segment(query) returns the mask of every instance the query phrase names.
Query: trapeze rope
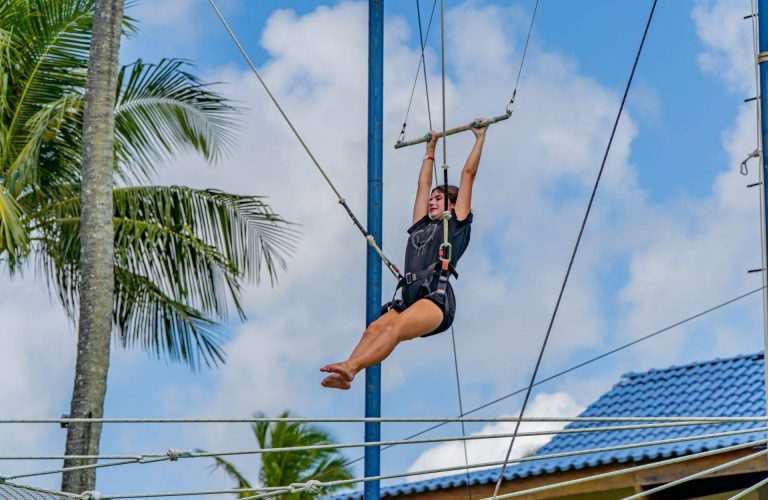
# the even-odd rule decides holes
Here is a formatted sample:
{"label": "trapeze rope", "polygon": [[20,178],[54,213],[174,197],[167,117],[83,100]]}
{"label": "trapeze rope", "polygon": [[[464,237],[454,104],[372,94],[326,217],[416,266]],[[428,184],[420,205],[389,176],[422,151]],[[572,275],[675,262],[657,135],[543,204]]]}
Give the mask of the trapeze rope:
{"label": "trapeze rope", "polygon": [[[569,262],[543,342],[527,389],[519,415],[519,419],[515,426],[515,434],[517,434],[533,387],[535,382],[554,323],[580,244],[593,204],[613,141],[638,64],[657,4],[657,0],[653,0],[652,6],[632,68],[610,136],[603,158],[580,228]],[[506,462],[509,458],[515,441],[514,435],[506,452],[505,464],[501,469],[494,491],[493,498],[495,499],[501,486],[506,468]]]}
{"label": "trapeze rope", "polygon": [[209,1],[217,16],[234,42],[250,68],[292,131],[326,182],[335,194],[337,201],[346,211],[351,220],[364,236],[369,245],[378,255],[382,261],[397,280],[403,279],[396,265],[387,257],[379,246],[375,239],[362,225],[333,183],[307,145],[261,76],[224,17],[218,8],[214,0]]}

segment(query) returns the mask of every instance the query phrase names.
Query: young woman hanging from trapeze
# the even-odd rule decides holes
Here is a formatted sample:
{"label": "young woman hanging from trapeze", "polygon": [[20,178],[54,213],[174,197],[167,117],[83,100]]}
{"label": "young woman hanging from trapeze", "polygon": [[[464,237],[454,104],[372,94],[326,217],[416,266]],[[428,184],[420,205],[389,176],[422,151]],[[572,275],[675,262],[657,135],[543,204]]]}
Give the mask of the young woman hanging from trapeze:
{"label": "young woman hanging from trapeze", "polygon": [[[420,337],[426,337],[446,331],[453,323],[456,306],[454,294],[448,280],[449,274],[457,275],[453,269],[469,244],[472,220],[471,201],[473,185],[478,169],[487,127],[475,128],[483,120],[478,118],[471,127],[476,139],[461,174],[459,188],[449,185],[446,193],[443,185],[431,189],[436,136],[435,132],[431,131],[418,179],[418,187],[414,205],[412,226],[408,230],[409,235],[405,256],[405,276],[397,286],[402,289],[402,298],[389,302],[382,307],[382,315],[368,326],[348,360],[323,366],[320,370],[330,374],[321,382],[324,387],[347,390],[358,372],[387,358],[400,342]],[[448,235],[445,241],[443,222],[446,195],[451,216],[448,222]]]}

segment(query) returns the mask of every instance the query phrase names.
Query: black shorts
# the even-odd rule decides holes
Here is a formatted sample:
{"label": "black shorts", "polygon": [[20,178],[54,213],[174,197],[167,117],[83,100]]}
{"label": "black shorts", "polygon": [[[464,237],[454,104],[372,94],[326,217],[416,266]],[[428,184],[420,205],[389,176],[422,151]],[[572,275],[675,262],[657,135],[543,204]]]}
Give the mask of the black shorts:
{"label": "black shorts", "polygon": [[[441,333],[449,329],[454,321],[456,306],[455,296],[449,284],[446,291],[446,295],[440,294],[436,292],[430,292],[416,300],[426,299],[437,305],[443,313],[443,319],[436,329],[421,336],[422,337],[427,337]],[[407,303],[401,299],[397,299],[383,305],[381,311],[382,316],[391,309],[393,309],[401,313],[417,301]],[[447,299],[447,308],[446,305],[446,297]]]}

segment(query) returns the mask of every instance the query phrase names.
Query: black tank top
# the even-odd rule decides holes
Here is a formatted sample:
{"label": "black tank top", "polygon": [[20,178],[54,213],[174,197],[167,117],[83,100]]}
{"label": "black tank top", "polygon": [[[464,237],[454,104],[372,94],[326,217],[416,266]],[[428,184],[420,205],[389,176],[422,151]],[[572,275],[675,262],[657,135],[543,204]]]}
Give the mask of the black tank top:
{"label": "black tank top", "polygon": [[[422,219],[413,224],[408,230],[409,236],[406,247],[404,269],[406,273],[415,273],[433,267],[439,259],[439,249],[443,242],[443,219],[433,220],[426,214]],[[473,216],[472,212],[463,221],[456,221],[456,213],[452,211],[452,217],[449,221],[449,241],[452,247],[451,264],[455,266],[469,245]],[[423,283],[414,283],[403,287],[403,299],[407,303],[413,303],[431,290],[424,290]]]}

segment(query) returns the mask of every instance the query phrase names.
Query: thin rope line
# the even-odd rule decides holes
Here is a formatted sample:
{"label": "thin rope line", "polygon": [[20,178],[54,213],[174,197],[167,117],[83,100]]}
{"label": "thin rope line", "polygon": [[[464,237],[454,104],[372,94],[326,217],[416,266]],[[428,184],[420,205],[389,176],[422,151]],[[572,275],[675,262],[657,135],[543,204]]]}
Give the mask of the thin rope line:
{"label": "thin rope line", "polygon": [[752,486],[733,496],[727,500],[736,500],[743,497],[765,485],[768,484],[768,478],[766,478]]}
{"label": "thin rope line", "polygon": [[208,0],[211,6],[248,65],[299,142],[337,198],[337,202],[343,207],[354,224],[365,237],[369,245],[374,249],[390,272],[399,280],[401,278],[399,270],[384,253],[374,238],[361,223],[339,192],[316,158],[275,97],[266,83],[262,78],[257,69],[223,15],[216,5],[215,0]]}
{"label": "thin rope line", "polygon": [[[591,476],[577,480],[577,482],[584,482],[606,477],[654,468],[704,457],[752,447],[765,444],[768,440],[762,439],[745,443],[683,456],[599,475]],[[264,487],[260,488],[244,488],[220,490],[203,490],[180,492],[168,492],[160,493],[154,492],[138,494],[108,495],[101,496],[105,500],[117,500],[137,498],[149,498],[179,496],[190,496],[265,491],[272,491],[273,493],[298,492],[303,490],[299,488],[283,487]],[[374,477],[332,481],[319,483],[320,487],[340,486],[376,480],[394,479],[411,476],[456,471],[456,466],[444,468],[398,474],[382,475]],[[473,468],[491,467],[502,463],[500,462],[483,463],[473,464]],[[512,461],[516,462],[524,462],[544,459],[540,457],[523,457]],[[553,485],[546,485],[544,489],[551,489],[573,483],[572,481]],[[533,490],[528,490],[503,497],[518,496]],[[70,496],[70,498],[83,498],[78,496]],[[318,483],[313,483],[312,487],[317,487]],[[311,486],[306,485],[304,491]],[[641,442],[638,446],[644,446]]]}
{"label": "thin rope line", "polygon": [[445,211],[448,211],[447,184],[448,184],[447,173],[447,137],[445,136],[446,126],[446,100],[445,77],[445,40],[444,17],[444,0],[440,0],[440,22],[441,44],[441,86],[442,108],[441,112],[442,118],[442,126],[443,136],[442,140],[443,152],[443,167],[445,191]]}
{"label": "thin rope line", "polygon": [[[408,444],[425,444],[468,440],[466,441],[506,438],[511,437],[513,433],[501,433],[499,434],[482,434],[466,436],[457,436],[407,440],[390,440],[370,442],[339,443],[290,447],[261,448],[253,450],[234,450],[211,452],[178,452],[179,458],[206,458],[216,456],[228,456],[277,453],[329,449]],[[620,425],[544,430],[518,433],[518,437],[528,437],[626,431],[631,430],[649,430],[674,427],[687,427],[717,425],[723,425],[723,422],[711,422],[687,421],[685,422],[672,422],[631,425]],[[130,460],[140,461],[146,459],[167,457],[169,453],[140,453],[120,455],[38,455],[0,456],[0,460],[28,461],[57,460]]]}
{"label": "thin rope line", "polygon": [[[7,419],[0,420],[0,424],[69,424],[73,423],[134,424],[154,424],[187,423],[193,424],[208,423],[242,423],[277,422],[322,423],[364,423],[368,422],[391,423],[425,423],[440,422],[449,423],[458,422],[485,423],[516,422],[519,417],[472,417],[468,418],[450,417],[345,417],[319,418],[287,417],[263,418],[256,417],[252,418],[112,418]],[[727,416],[671,416],[667,417],[633,416],[603,417],[524,417],[521,422],[691,422],[725,423],[732,422],[751,422],[768,421],[768,416],[764,415],[731,417]]]}
{"label": "thin rope line", "polygon": [[[431,131],[432,126],[431,113],[431,108],[429,94],[428,78],[425,57],[425,48],[432,22],[437,0],[434,0],[425,37],[422,37],[422,27],[419,3],[419,0],[417,0],[417,11],[418,17],[419,33],[421,44],[421,63],[423,68],[423,72],[425,88],[426,103],[428,116],[428,123]],[[418,77],[418,70],[417,72],[417,79]]]}
{"label": "thin rope line", "polygon": [[[628,468],[594,475],[581,478],[552,484],[539,487],[498,496],[498,500],[517,497],[587,482],[650,469],[697,459],[723,453],[767,444],[768,440],[763,439],[732,446],[683,456]],[[481,500],[491,500],[491,496],[489,498]]]}
{"label": "thin rope line", "polygon": [[422,35],[422,26],[419,0],[416,0],[417,18],[418,22],[421,53],[408,104],[405,116],[399,137],[399,140],[405,140],[406,129],[410,111],[420,71],[423,67],[427,105],[428,118],[430,131],[432,127],[431,112],[427,79],[427,72],[425,58],[425,42],[429,35],[436,6],[437,0],[434,0],[425,36]]}
{"label": "thin rope line", "polygon": [[[755,441],[708,451],[683,456],[619,470],[566,482],[549,485],[534,489],[503,495],[498,499],[519,496],[540,490],[557,488],[568,483],[578,483],[590,481],[597,479],[625,474],[637,471],[655,468],[671,464],[693,460],[699,458],[761,445],[767,443],[766,438]],[[387,480],[411,476],[457,471],[465,467],[459,466],[397,474],[383,475],[372,477],[321,482],[319,487],[331,487],[348,485],[362,482]],[[475,464],[471,464],[471,468],[486,468],[503,463],[499,461]],[[531,456],[513,460],[522,462],[531,461]],[[305,491],[309,488],[284,490],[296,493],[301,491]],[[240,500],[254,499],[264,497],[247,497]],[[278,494],[281,492],[275,492],[271,494]],[[487,498],[482,500],[491,500]]]}
{"label": "thin rope line", "polygon": [[[657,0],[654,0],[632,68],[610,136],[596,180],[581,225],[557,299],[535,366],[530,382],[526,391],[522,406],[519,414],[520,418],[515,426],[515,433],[517,433],[534,385],[553,326],[580,244],[593,204],[614,138],[635,73],[651,22],[656,8]],[[501,470],[494,491],[494,498],[496,498],[504,477],[505,465]],[[507,450],[505,461],[509,459],[515,440],[514,435]]]}
{"label": "thin rope line", "polygon": [[[452,324],[451,329],[451,334],[455,372],[459,411],[460,416],[463,418],[464,414],[462,396],[458,360],[454,328]],[[463,451],[466,465],[469,465],[465,424],[462,420],[460,424],[462,437]],[[469,468],[467,468],[466,473],[467,489],[469,500],[472,500],[472,489],[469,474]]]}
{"label": "thin rope line", "polygon": [[522,71],[526,57],[534,25],[535,20],[539,5],[539,0],[536,0],[533,11],[525,43],[514,86],[512,96],[507,107],[507,112],[511,114],[514,109],[516,95]]}
{"label": "thin rope line", "polygon": [[659,486],[625,498],[624,500],[632,500],[650,495],[696,479],[734,466],[768,454],[768,450],[761,450],[761,451],[750,454],[701,471]]}

